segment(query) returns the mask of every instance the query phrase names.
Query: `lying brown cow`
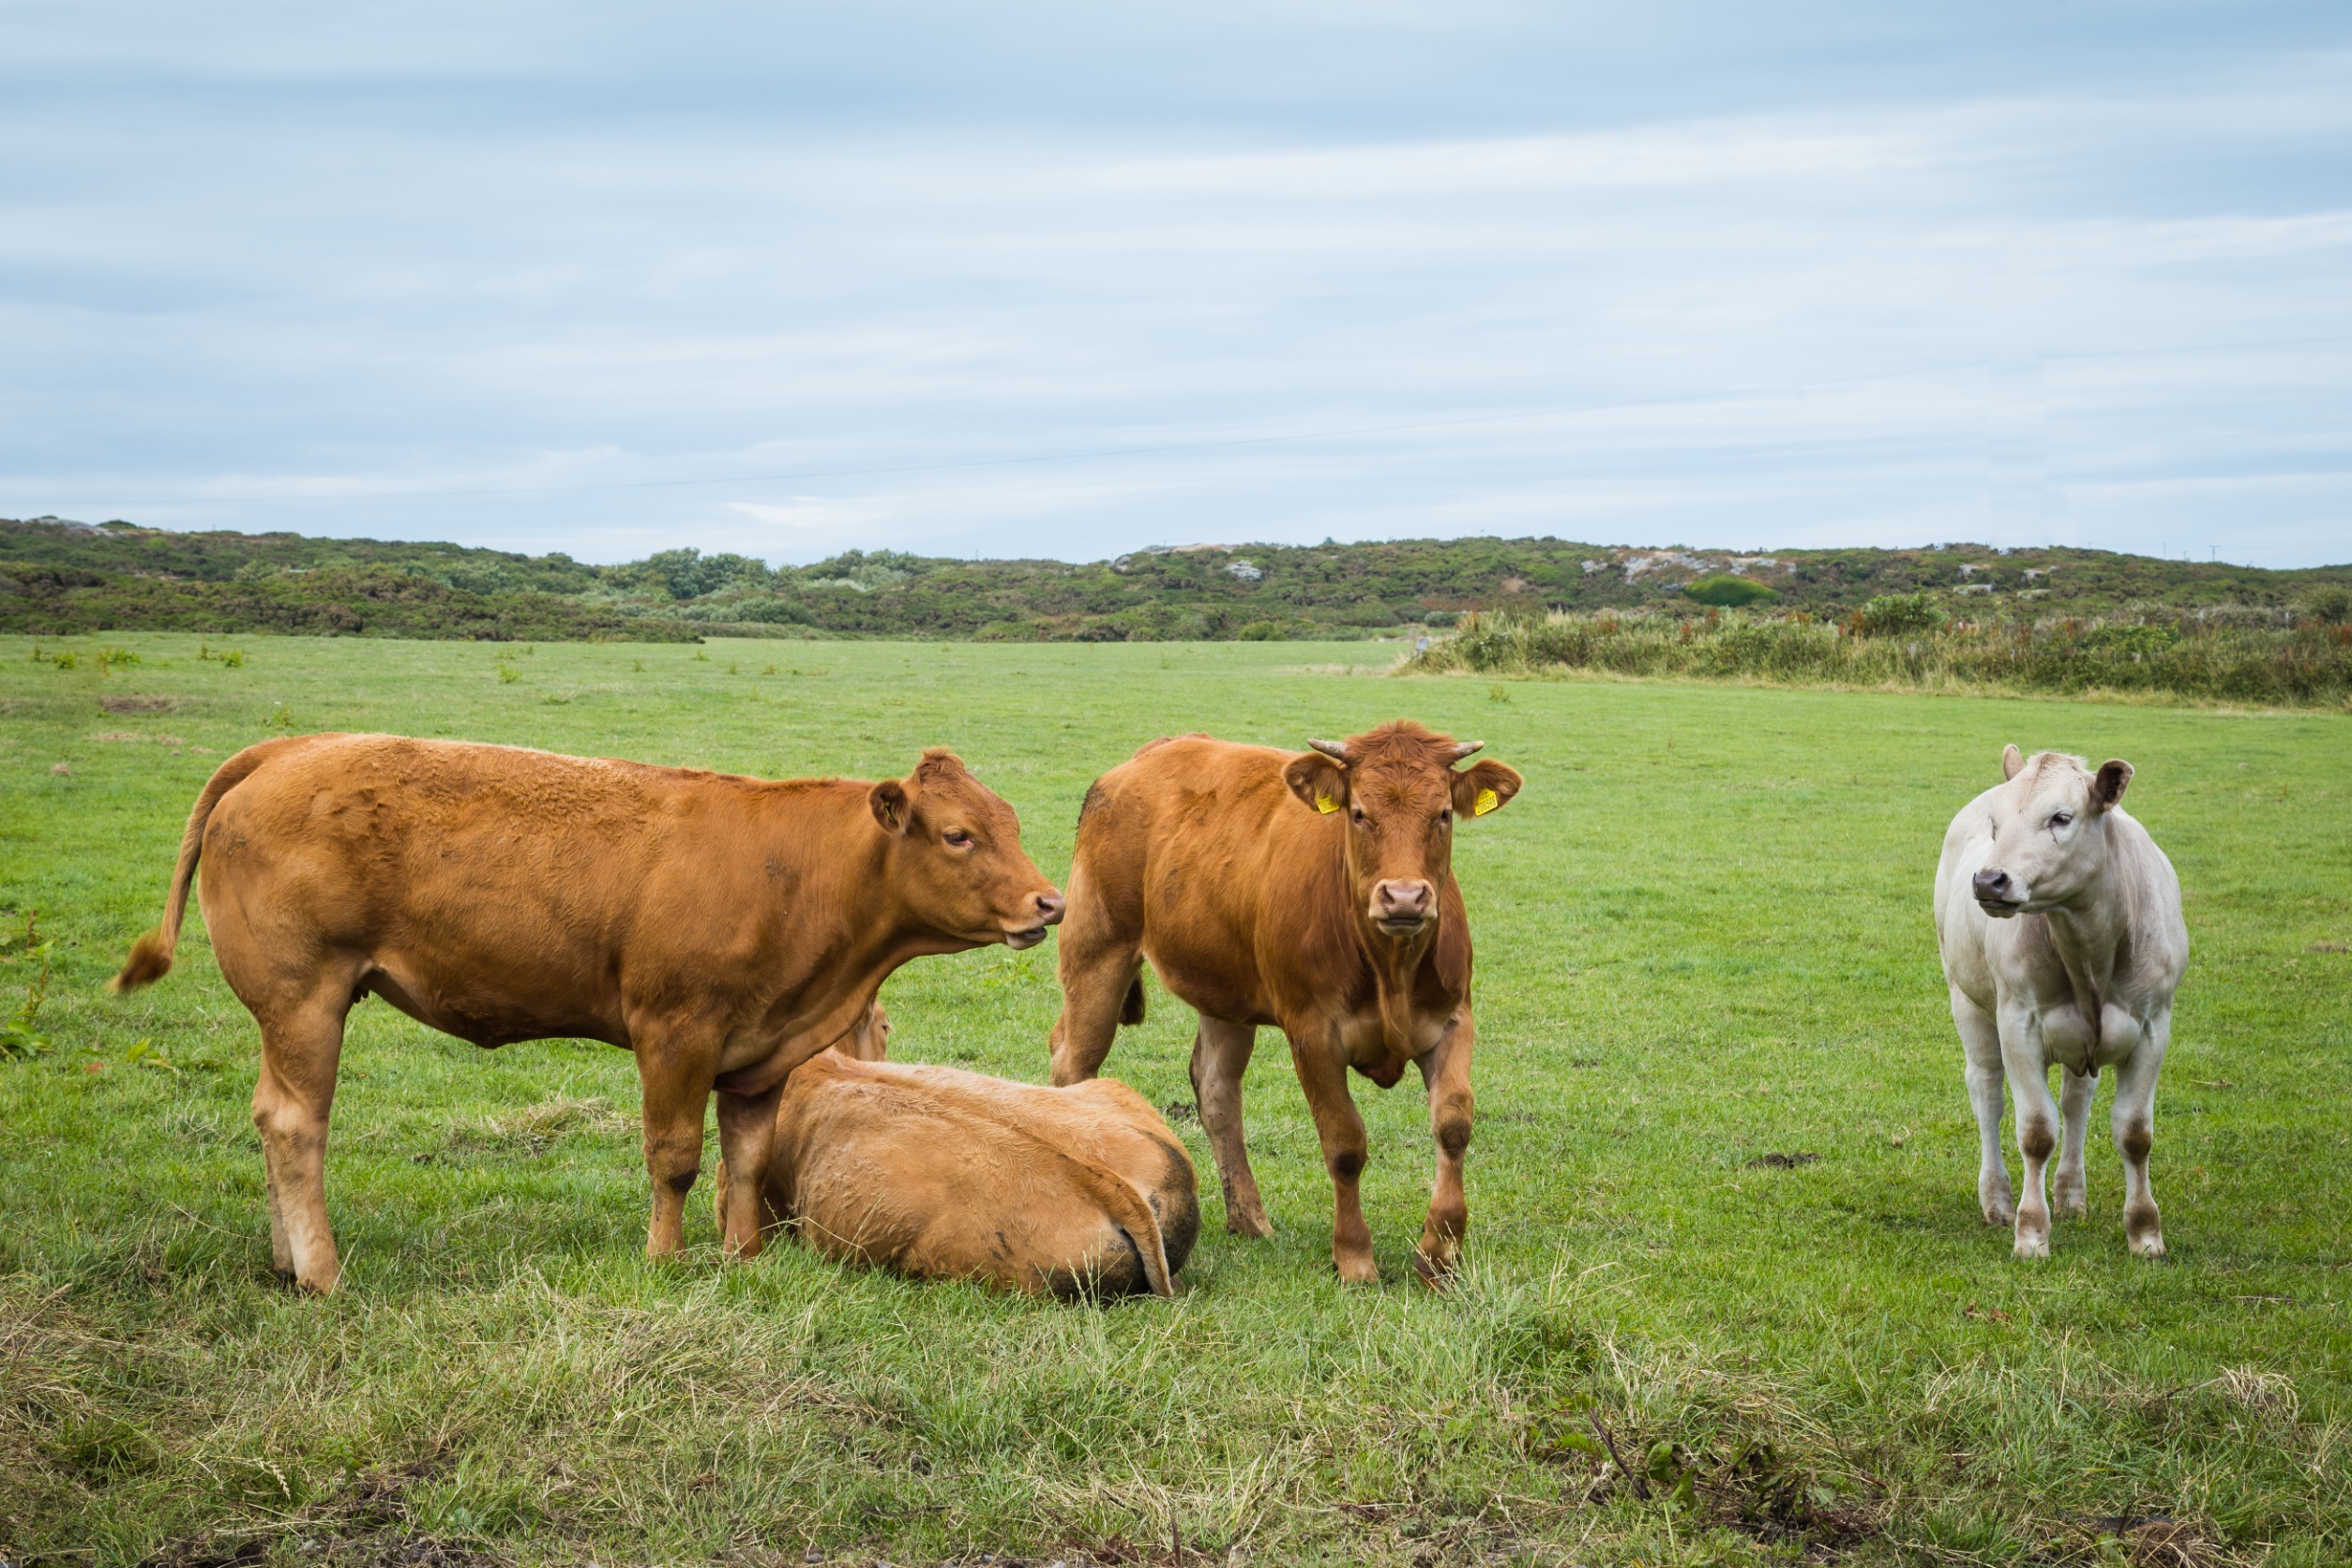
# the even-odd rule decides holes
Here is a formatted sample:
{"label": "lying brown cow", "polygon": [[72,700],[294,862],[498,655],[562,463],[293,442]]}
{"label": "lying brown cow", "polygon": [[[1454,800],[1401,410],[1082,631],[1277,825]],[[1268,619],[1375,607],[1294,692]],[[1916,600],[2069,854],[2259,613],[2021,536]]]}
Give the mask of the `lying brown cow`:
{"label": "lying brown cow", "polygon": [[1342,743],[1317,740],[1304,756],[1193,736],[1153,743],[1095,782],[1081,812],[1059,967],[1064,1005],[1052,1032],[1052,1081],[1076,1084],[1097,1072],[1119,1025],[1143,1019],[1139,963],[1147,957],[1168,989],[1200,1014],[1191,1069],[1199,1108],[1220,1171],[1229,1231],[1272,1234],[1244,1149],[1240,1093],[1259,1025],[1276,1025],[1286,1033],[1335,1190],[1334,1259],[1344,1279],[1367,1283],[1379,1277],[1357,1189],[1367,1144],[1345,1078],[1350,1065],[1385,1088],[1417,1063],[1427,1086],[1440,1162],[1416,1266],[1432,1282],[1455,1265],[1468,1216],[1460,1171],[1471,1131],[1471,946],[1464,907],[1449,866],[1455,822],[1505,805],[1522,786],[1516,772],[1491,760],[1456,772],[1454,764],[1481,748],[1399,720]]}
{"label": "lying brown cow", "polygon": [[[239,752],[212,776],[192,810],[160,927],[139,940],[114,988],[128,990],[167,972],[201,855],[203,912],[223,976],[260,1023],[263,1051],[253,1109],[265,1152],[275,1266],[304,1288],[333,1289],[339,1268],[324,1206],[324,1158],[346,1012],[369,991],[423,1022],[486,1048],[538,1037],[593,1037],[634,1051],[643,1085],[643,1145],[654,1191],[648,1253],[666,1257],[680,1245],[682,1204],[699,1171],[707,1103],[718,1086],[721,1148],[739,1172],[763,1171],[784,1075],[858,1023],[885,976],[912,957],[990,944],[1034,945],[1063,904],[1020,848],[1016,814],[944,749],[928,750],[907,780],[767,780],[497,746],[374,735],[323,735],[272,740]],[[726,1216],[726,1244],[747,1256],[761,1244],[753,1183]]]}
{"label": "lying brown cow", "polygon": [[[1188,1258],[1199,1229],[1196,1172],[1187,1153],[1155,1110],[1135,1091],[1107,1078],[1062,1089],[1020,1084],[945,1067],[884,1063],[885,1025],[878,1006],[848,1041],[795,1068],[783,1089],[761,1198],[764,1224],[794,1223],[807,1242],[831,1258],[880,1266],[918,1278],[964,1278],[1035,1294],[1173,1294],[1171,1276]],[[732,1199],[730,1168],[721,1161],[716,1206],[723,1215]]]}

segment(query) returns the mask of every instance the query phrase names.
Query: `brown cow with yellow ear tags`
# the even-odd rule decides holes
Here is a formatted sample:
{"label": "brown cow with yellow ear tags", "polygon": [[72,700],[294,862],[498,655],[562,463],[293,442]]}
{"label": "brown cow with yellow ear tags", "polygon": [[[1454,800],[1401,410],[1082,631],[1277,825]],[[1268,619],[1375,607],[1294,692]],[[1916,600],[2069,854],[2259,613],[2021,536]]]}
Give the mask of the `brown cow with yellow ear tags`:
{"label": "brown cow with yellow ear tags", "polygon": [[1303,755],[1192,736],[1153,743],[1094,783],[1080,816],[1059,964],[1064,1004],[1051,1035],[1053,1081],[1080,1083],[1099,1069],[1119,1024],[1142,1020],[1141,963],[1200,1015],[1191,1070],[1200,1115],[1220,1168],[1229,1230],[1259,1237],[1273,1232],[1244,1148],[1241,1082],[1260,1025],[1283,1029],[1312,1112],[1334,1196],[1334,1260],[1343,1279],[1367,1283],[1379,1277],[1357,1189],[1368,1146],[1346,1082],[1349,1068],[1387,1088],[1412,1063],[1425,1079],[1439,1162],[1415,1267],[1432,1284],[1455,1267],[1468,1218],[1461,1171],[1471,1131],[1471,940],[1451,858],[1456,825],[1507,806],[1522,787],[1519,774],[1492,760],[1459,766],[1481,748],[1400,719],[1341,742],[1317,739]]}

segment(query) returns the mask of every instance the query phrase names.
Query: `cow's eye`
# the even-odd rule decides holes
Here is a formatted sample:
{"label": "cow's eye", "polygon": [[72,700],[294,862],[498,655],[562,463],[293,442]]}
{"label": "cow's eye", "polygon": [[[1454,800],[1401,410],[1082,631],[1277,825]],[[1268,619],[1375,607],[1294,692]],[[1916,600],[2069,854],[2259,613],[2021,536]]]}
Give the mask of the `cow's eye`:
{"label": "cow's eye", "polygon": [[2049,821],[2049,825],[2054,829],[2062,828],[2070,824],[2073,820],[2073,813],[2061,811],[2053,815]]}
{"label": "cow's eye", "polygon": [[1449,825],[1454,817],[1450,808],[1442,808],[1439,814],[1437,821],[1440,827]]}
{"label": "cow's eye", "polygon": [[1351,808],[1351,818],[1354,823],[1360,826],[1369,826],[1369,816],[1359,808]]}
{"label": "cow's eye", "polygon": [[947,829],[942,836],[944,842],[951,847],[961,849],[970,848],[973,842],[972,836],[963,829]]}

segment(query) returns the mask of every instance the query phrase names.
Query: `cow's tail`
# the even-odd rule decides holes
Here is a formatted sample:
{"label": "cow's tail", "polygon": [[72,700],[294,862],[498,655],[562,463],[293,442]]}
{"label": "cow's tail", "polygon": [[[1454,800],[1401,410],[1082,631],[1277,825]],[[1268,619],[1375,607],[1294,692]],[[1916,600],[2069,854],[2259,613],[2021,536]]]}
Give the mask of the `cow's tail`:
{"label": "cow's tail", "polygon": [[1145,991],[1139,972],[1131,981],[1123,998],[1119,1018],[1122,1026],[1139,1026],[1145,1021]]}
{"label": "cow's tail", "polygon": [[200,855],[204,830],[221,797],[258,769],[285,741],[265,741],[240,751],[222,764],[209,778],[191,810],[159,926],[138,938],[121,972],[110,982],[109,989],[118,993],[132,990],[161,978],[170,970]]}
{"label": "cow's tail", "polygon": [[1115,1171],[1093,1161],[1063,1152],[1097,1200],[1126,1234],[1139,1259],[1150,1288],[1156,1296],[1173,1298],[1175,1291],[1167,1259],[1165,1242],[1158,1217],[1138,1188]]}

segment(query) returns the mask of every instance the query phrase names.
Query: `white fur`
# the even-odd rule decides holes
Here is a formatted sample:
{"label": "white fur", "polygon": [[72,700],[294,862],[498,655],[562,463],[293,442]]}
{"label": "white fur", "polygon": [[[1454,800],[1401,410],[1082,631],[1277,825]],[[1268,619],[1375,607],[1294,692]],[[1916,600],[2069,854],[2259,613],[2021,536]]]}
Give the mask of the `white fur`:
{"label": "white fur", "polygon": [[[2102,805],[2096,777],[2078,759],[2044,752],[2027,761],[2012,746],[2003,760],[2010,777],[1963,807],[1946,834],[1934,891],[1938,941],[1981,1137],[1980,1201],[1987,1224],[2013,1223],[2018,1258],[2047,1257],[2051,1214],[2043,1188],[2049,1153],[2058,1153],[2055,1190],[2059,1214],[2081,1214],[2088,1199],[2083,1167],[2085,1127],[2098,1071],[2114,1069],[2112,1135],[2125,1167],[2126,1224],[2134,1254],[2164,1257],[2160,1217],[2147,1171],[2156,1083],[2169,1035],[2173,997],[2185,969],[2188,944],[2178,877],[2161,849],[2119,804]],[[2024,1167],[2024,1198],[2013,1203],[1998,1135],[2004,1078],[2014,1099]],[[2007,904],[1996,913],[1980,904],[1974,878],[1981,871],[2008,873]],[[2054,1103],[2047,1077],[2052,1066],[2064,1068],[2063,1104]]]}

